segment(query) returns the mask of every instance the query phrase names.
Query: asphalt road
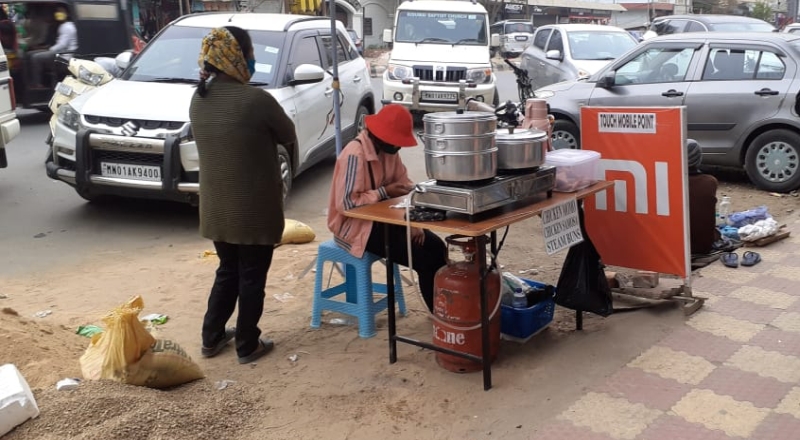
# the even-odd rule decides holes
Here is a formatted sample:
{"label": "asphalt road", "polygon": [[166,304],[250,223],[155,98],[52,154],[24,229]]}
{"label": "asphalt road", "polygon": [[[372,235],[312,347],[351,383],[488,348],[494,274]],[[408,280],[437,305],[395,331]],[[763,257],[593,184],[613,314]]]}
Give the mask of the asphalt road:
{"label": "asphalt road", "polygon": [[[176,203],[121,199],[109,204],[96,205],[87,203],[66,184],[49,179],[44,171],[49,114],[20,110],[18,114],[22,124],[22,133],[7,148],[9,167],[0,170],[0,277],[40,273],[62,265],[83,260],[99,252],[116,251],[120,258],[178,244],[202,242],[197,231],[197,208]],[[324,228],[324,213],[334,160],[329,160],[307,171],[296,180],[287,205],[287,217],[304,221],[317,228]],[[425,180],[424,157],[421,147],[402,152],[412,180]],[[500,100],[516,99],[516,87],[513,74],[507,71],[498,72]],[[372,81],[376,96],[381,96],[381,80],[373,77]]]}

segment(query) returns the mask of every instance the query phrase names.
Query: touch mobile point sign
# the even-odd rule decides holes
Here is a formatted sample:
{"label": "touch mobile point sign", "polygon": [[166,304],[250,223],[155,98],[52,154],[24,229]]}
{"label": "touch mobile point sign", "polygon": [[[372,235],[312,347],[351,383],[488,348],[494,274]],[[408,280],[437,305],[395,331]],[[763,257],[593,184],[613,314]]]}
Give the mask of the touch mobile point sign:
{"label": "touch mobile point sign", "polygon": [[581,138],[582,148],[599,152],[601,156],[598,178],[616,182],[613,188],[585,200],[586,227],[605,264],[676,275],[686,278],[690,272],[687,167],[685,157],[685,107],[637,108],[607,107],[583,107],[581,111]]}

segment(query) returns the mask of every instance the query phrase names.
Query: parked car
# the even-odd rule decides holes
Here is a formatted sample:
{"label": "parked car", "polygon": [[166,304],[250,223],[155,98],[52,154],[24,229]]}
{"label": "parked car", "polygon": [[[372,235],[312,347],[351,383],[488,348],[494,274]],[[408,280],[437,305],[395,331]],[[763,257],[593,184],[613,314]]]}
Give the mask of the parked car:
{"label": "parked car", "polygon": [[251,85],[260,87],[277,99],[295,124],[298,137],[298,154],[291,158],[281,145],[279,152],[285,195],[289,192],[294,177],[319,161],[332,155],[335,150],[332,77],[329,73],[332,64],[331,49],[336,47],[342,100],[341,113],[342,139],[347,142],[361,129],[364,116],[375,111],[375,100],[366,63],[350,42],[343,25],[339,23],[335,37],[331,37],[330,21],[326,18],[281,14],[233,14],[226,12],[183,16],[166,27],[127,65],[130,58],[118,57],[117,61],[124,70],[122,76],[60,107],[51,152],[46,167],[48,176],[73,186],[79,195],[89,200],[105,195],[113,195],[195,202],[199,191],[199,161],[189,119],[189,105],[197,84],[199,70],[197,62],[202,40],[213,28],[231,25],[247,29],[253,40],[256,63]]}
{"label": "parked car", "polygon": [[502,58],[519,56],[532,41],[535,29],[529,20],[505,20],[496,23],[490,26],[490,33],[493,37],[497,35],[500,41],[500,45],[496,47],[491,47],[491,56],[494,57],[498,51]]}
{"label": "parked car", "polygon": [[359,37],[357,32],[355,30],[351,29],[346,29],[357,50],[359,54],[359,55],[363,56],[363,40]]}
{"label": "parked car", "polygon": [[673,15],[656,18],[651,24],[648,31],[643,36],[644,40],[663,35],[690,32],[770,32],[777,30],[770,23],[756,18],[732,15],[710,14],[706,15],[699,14],[695,15]]}
{"label": "parked car", "polygon": [[617,27],[600,25],[580,24],[561,24],[557,25],[548,25],[537,28],[532,44],[526,48],[521,57],[520,67],[528,72],[534,89],[556,83],[590,76],[620,55],[636,45],[637,41],[625,30]]}
{"label": "parked car", "polygon": [[800,23],[792,23],[787,25],[786,25],[782,31],[782,32],[787,33],[800,33]]}
{"label": "parked car", "polygon": [[534,91],[537,97],[546,98],[556,119],[553,136],[554,148],[580,148],[580,106],[687,106],[687,137],[696,139],[703,149],[703,164],[744,167],[751,181],[763,190],[784,192],[800,188],[800,78],[800,35],[785,33],[714,33],[660,36],[643,42],[586,80],[556,84]]}
{"label": "parked car", "polygon": [[15,111],[16,105],[13,80],[10,75],[8,59],[2,46],[0,44],[0,168],[6,168],[8,164],[5,146],[20,134],[20,124]]}

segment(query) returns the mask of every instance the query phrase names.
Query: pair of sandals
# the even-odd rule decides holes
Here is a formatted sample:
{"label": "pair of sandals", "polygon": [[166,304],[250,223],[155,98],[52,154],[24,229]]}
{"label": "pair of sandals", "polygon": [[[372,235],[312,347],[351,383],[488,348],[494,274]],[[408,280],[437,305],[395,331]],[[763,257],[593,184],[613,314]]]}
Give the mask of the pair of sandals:
{"label": "pair of sandals", "polygon": [[[202,346],[201,351],[202,357],[207,358],[215,357],[217,355],[234,339],[236,330],[234,326],[229,328],[226,328],[224,336],[218,343],[211,347]],[[238,364],[248,364],[254,362],[270,352],[274,347],[274,342],[267,338],[259,338],[259,345],[251,354],[242,357],[238,357]]]}
{"label": "pair of sandals", "polygon": [[[741,262],[741,266],[753,266],[757,264],[761,261],[761,257],[759,253],[750,251],[747,251],[743,254]],[[739,265],[739,257],[737,253],[733,252],[727,252],[722,254],[720,258],[723,264],[728,267],[733,268],[737,268]]]}

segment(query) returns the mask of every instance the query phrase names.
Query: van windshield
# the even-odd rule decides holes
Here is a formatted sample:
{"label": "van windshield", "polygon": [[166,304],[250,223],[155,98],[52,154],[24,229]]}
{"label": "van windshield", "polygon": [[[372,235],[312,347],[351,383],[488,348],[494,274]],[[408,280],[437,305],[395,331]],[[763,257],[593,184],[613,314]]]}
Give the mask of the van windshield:
{"label": "van windshield", "polygon": [[476,14],[426,11],[401,11],[398,16],[395,34],[395,42],[446,44],[483,45],[488,44],[485,14]]}
{"label": "van windshield", "polygon": [[[145,48],[134,60],[131,65],[125,72],[122,78],[130,81],[155,82],[194,83],[198,81],[200,68],[198,61],[202,40],[212,30],[208,28],[177,26],[169,26],[155,39],[147,44]],[[255,71],[250,83],[267,86],[274,84],[280,58],[280,51],[283,46],[284,34],[280,32],[258,31],[249,31],[253,43],[256,62]]]}
{"label": "van windshield", "polygon": [[529,23],[510,23],[505,25],[505,34],[516,33],[526,33],[533,34],[534,30],[533,25]]}

